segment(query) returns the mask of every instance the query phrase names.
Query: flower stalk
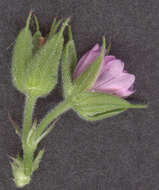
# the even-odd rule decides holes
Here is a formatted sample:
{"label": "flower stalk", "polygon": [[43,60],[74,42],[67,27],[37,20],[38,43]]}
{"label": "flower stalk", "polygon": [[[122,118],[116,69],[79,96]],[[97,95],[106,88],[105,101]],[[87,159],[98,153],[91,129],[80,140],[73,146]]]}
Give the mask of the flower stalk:
{"label": "flower stalk", "polygon": [[26,101],[24,111],[24,119],[23,128],[22,141],[23,149],[24,165],[24,173],[28,176],[32,175],[31,174],[32,166],[33,155],[34,151],[28,147],[27,140],[31,125],[32,125],[32,122],[33,112],[37,97],[36,99],[36,97],[28,96],[30,95],[26,96]]}
{"label": "flower stalk", "polygon": [[46,127],[47,126],[55,119],[70,108],[71,108],[71,104],[70,104],[69,100],[66,100],[64,101],[59,104],[53,109],[49,112],[48,113],[42,120],[38,126],[37,128],[37,132],[36,133],[37,137],[40,136],[45,129]]}
{"label": "flower stalk", "polygon": [[26,142],[28,135],[32,122],[32,118],[34,107],[37,99],[38,98],[34,97],[27,95],[26,98],[25,106],[24,111],[24,118],[23,127],[23,131],[22,140],[24,146],[26,143]]}

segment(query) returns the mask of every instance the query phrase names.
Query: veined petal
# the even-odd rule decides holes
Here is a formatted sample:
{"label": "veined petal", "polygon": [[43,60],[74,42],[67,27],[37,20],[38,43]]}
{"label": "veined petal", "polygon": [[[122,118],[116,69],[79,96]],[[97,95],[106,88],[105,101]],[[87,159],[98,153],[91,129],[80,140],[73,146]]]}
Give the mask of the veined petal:
{"label": "veined petal", "polygon": [[104,59],[104,61],[101,67],[101,69],[99,75],[103,73],[107,68],[108,67],[108,63],[116,59],[115,56],[109,55],[110,56],[105,56]]}
{"label": "veined petal", "polygon": [[126,98],[127,97],[131,95],[135,92],[135,90],[123,89],[125,88],[121,89],[120,89],[114,92],[115,94],[116,95],[120,97]]}
{"label": "veined petal", "polygon": [[[108,83],[108,82],[113,80],[113,79],[118,77],[123,71],[124,67],[124,63],[121,61],[117,59],[115,60],[113,60],[106,63],[105,64],[103,67],[103,69],[101,69],[101,71],[93,87],[94,88],[100,88],[101,85]],[[105,61],[107,59],[114,59],[113,57],[109,58],[106,58],[107,56],[105,57]]]}
{"label": "veined petal", "polygon": [[130,95],[128,94],[132,95],[130,94],[134,93],[134,90],[129,90],[129,89],[133,84],[135,80],[135,76],[131,74],[127,73],[122,73],[122,74],[115,78],[109,81],[104,83],[100,86],[96,87],[98,88],[93,88],[94,91],[97,91],[110,94],[114,94],[119,96],[122,97],[126,97]]}

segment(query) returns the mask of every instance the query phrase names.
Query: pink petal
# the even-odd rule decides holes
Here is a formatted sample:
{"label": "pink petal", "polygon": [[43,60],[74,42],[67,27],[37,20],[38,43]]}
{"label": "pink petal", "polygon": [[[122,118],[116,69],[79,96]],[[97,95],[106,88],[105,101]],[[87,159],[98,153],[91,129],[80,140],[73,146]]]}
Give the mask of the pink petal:
{"label": "pink petal", "polygon": [[[102,71],[102,68],[97,79],[93,87],[94,88],[100,88],[100,86],[112,80],[118,76],[122,74],[124,67],[124,63],[117,59],[115,60],[113,60],[104,64],[103,69]],[[105,60],[109,59],[109,57],[108,59],[106,55]],[[113,56],[111,57],[110,58],[111,59],[115,59],[114,58]]]}
{"label": "pink petal", "polygon": [[96,59],[99,55],[101,51],[101,48],[97,43],[91,50],[82,56],[82,57],[79,61],[75,69],[73,76],[74,79],[78,77],[81,73],[87,69],[89,65],[93,63],[94,59],[95,61]]}
{"label": "pink petal", "polygon": [[121,89],[117,91],[114,93],[114,94],[120,97],[126,98],[127,97],[131,95],[135,92],[135,90],[131,90]]}
{"label": "pink petal", "polygon": [[135,80],[135,76],[131,74],[127,73],[122,73],[122,74],[116,77],[109,81],[104,83],[100,86],[96,87],[98,88],[92,88],[96,91],[101,91],[106,93],[108,92],[112,92],[110,93],[114,92],[114,95],[117,91],[118,93],[120,89],[121,91],[125,90],[128,90],[133,84]]}
{"label": "pink petal", "polygon": [[116,59],[115,56],[109,55],[110,56],[105,56],[104,58],[104,62],[101,67],[101,69],[99,75],[102,73],[103,73],[103,71],[107,68],[107,64],[112,61]]}

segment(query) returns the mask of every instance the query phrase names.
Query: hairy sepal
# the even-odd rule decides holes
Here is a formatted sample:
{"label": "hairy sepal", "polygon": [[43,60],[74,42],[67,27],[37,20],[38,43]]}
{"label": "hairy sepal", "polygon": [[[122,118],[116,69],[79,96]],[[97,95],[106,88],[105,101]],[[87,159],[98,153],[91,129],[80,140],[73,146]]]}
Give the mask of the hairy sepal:
{"label": "hairy sepal", "polygon": [[64,50],[62,62],[62,74],[63,82],[64,94],[66,98],[70,96],[71,94],[72,86],[72,82],[71,65],[72,65],[77,62],[77,57],[75,53],[74,45],[74,41],[72,40],[68,42],[65,47]]}
{"label": "hairy sepal", "polygon": [[74,80],[73,85],[73,94],[75,95],[80,93],[84,91],[85,90],[87,90],[92,87],[92,86],[96,80],[99,73],[99,72],[102,62],[105,51],[105,46],[106,46],[105,42],[105,38],[103,36],[103,41],[102,50],[100,54],[94,62],[81,74],[80,75],[77,79]]}
{"label": "hairy sepal", "polygon": [[31,14],[30,14],[27,20],[26,25],[24,29],[22,29],[17,38],[16,41],[13,51],[13,57],[12,62],[13,60],[12,69],[12,78],[14,86],[20,91],[25,94],[26,94],[26,88],[25,84],[26,70],[28,64],[32,56],[32,37],[31,33],[29,29],[29,24],[31,16]]}
{"label": "hairy sepal", "polygon": [[74,97],[72,104],[73,109],[84,119],[92,121],[99,120],[111,117],[121,113],[125,111],[130,108],[139,108],[137,107],[139,106],[130,104],[129,102],[119,97],[112,95],[96,92],[83,92],[78,96]]}

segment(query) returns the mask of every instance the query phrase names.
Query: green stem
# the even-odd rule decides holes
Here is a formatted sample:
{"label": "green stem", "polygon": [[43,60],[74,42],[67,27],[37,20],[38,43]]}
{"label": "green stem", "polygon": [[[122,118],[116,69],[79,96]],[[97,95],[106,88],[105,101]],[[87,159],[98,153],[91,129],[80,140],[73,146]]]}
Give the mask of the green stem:
{"label": "green stem", "polygon": [[24,115],[23,130],[22,138],[23,150],[24,166],[24,171],[25,175],[30,176],[32,171],[32,167],[33,153],[34,153],[31,149],[30,147],[30,150],[28,146],[27,145],[27,139],[32,123],[32,119],[34,107],[35,103],[37,98],[33,97],[28,95],[27,97],[26,95],[26,99],[24,111]]}
{"label": "green stem", "polygon": [[26,142],[30,128],[31,128],[32,120],[33,112],[35,103],[37,98],[33,97],[32,97],[28,95],[27,97],[26,95],[26,99],[24,111],[24,117],[23,128],[22,141],[24,146],[26,143]]}
{"label": "green stem", "polygon": [[39,137],[45,129],[56,117],[60,115],[71,107],[69,101],[66,100],[64,101],[58,105],[47,114],[40,123],[37,128],[36,132],[36,136]]}
{"label": "green stem", "polygon": [[24,165],[24,172],[26,176],[31,176],[32,172],[32,167],[34,152],[36,150],[32,150],[32,148],[28,146],[27,145],[27,144],[23,146],[23,149],[24,153],[23,151]]}

